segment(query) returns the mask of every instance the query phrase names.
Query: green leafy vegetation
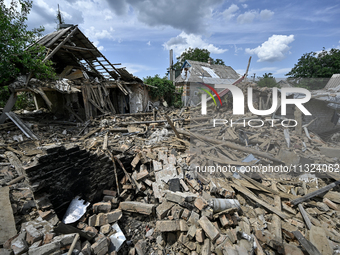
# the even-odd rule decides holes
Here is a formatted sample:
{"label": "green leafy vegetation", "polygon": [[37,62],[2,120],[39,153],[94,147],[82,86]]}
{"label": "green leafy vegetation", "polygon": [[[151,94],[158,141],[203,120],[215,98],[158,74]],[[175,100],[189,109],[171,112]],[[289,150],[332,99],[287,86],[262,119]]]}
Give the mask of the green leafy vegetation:
{"label": "green leafy vegetation", "polygon": [[257,85],[260,87],[275,87],[277,83],[276,82],[275,78],[272,75],[272,73],[266,73],[262,76],[264,77],[258,77],[259,81],[258,79]]}
{"label": "green leafy vegetation", "polygon": [[290,82],[293,82],[295,86],[301,87],[305,87],[309,89],[320,89],[324,87],[328,79],[324,78],[329,78],[335,73],[340,73],[340,50],[334,48],[328,51],[324,48],[320,53],[312,52],[304,54],[298,61],[287,75]]}
{"label": "green leafy vegetation", "polygon": [[176,92],[175,87],[172,82],[173,81],[168,80],[167,77],[160,78],[158,74],[153,77],[149,76],[145,78],[144,79],[144,83],[151,86],[148,87],[151,99],[156,101],[159,100],[165,100],[170,106],[181,107],[181,94],[180,92]]}
{"label": "green leafy vegetation", "polygon": [[32,1],[26,0],[13,0],[8,7],[5,5],[4,0],[0,0],[0,82],[0,86],[7,85],[13,81],[21,74],[26,74],[31,72],[35,77],[40,79],[45,78],[54,78],[55,75],[51,60],[44,62],[45,54],[45,48],[39,45],[34,43],[44,30],[44,28],[42,27],[30,30],[27,29],[27,25],[26,23],[27,17],[32,7]]}
{"label": "green leafy vegetation", "polygon": [[[12,110],[25,109],[34,107],[34,103],[33,101],[32,94],[28,92],[20,92],[17,96],[18,98]],[[7,101],[10,96],[10,92],[7,85],[2,87],[0,87],[0,107],[2,108],[6,105]]]}
{"label": "green leafy vegetation", "polygon": [[[206,62],[207,63],[210,57],[210,52],[206,49],[201,49],[197,48],[193,49],[192,48],[188,48],[180,55],[182,56],[176,57],[177,61],[173,66],[174,69],[176,70],[181,69],[185,61],[186,60],[190,60],[202,62]],[[225,65],[224,61],[221,59],[215,59],[217,60],[211,59],[211,63],[214,64],[221,65]]]}

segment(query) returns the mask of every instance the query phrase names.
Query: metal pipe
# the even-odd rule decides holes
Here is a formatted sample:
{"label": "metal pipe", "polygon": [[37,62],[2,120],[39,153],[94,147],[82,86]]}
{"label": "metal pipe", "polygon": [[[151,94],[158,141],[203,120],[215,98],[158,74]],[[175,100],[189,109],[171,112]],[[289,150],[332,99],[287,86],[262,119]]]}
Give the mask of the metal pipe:
{"label": "metal pipe", "polygon": [[240,209],[240,204],[238,200],[236,199],[211,199],[210,201],[209,199],[209,204],[213,210],[214,213],[217,213],[231,208],[235,208]]}

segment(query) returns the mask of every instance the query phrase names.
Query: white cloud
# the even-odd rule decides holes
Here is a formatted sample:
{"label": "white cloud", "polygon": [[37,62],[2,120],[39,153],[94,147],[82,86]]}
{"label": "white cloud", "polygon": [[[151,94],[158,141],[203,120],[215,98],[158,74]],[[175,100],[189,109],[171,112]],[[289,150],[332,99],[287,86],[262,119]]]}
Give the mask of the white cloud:
{"label": "white cloud", "polygon": [[276,69],[277,71],[277,67],[269,66],[271,67],[254,68],[256,69],[250,68],[249,74],[250,73],[260,73],[264,72],[269,73],[273,73]]}
{"label": "white cloud", "polygon": [[247,8],[249,6],[246,4],[242,4],[243,9],[244,8]]}
{"label": "white cloud", "polygon": [[267,9],[263,10],[262,10],[259,15],[261,16],[259,17],[263,20],[270,20],[274,14],[274,12]]}
{"label": "white cloud", "polygon": [[237,5],[234,4],[233,3],[230,7],[223,12],[223,15],[226,20],[229,20],[235,16],[234,12],[235,13],[239,8]]}
{"label": "white cloud", "polygon": [[235,55],[237,55],[237,53],[241,50],[243,50],[243,48],[241,47],[238,48],[236,44],[234,44]]}
{"label": "white cloud", "polygon": [[92,42],[95,47],[100,51],[104,51],[104,46],[100,46],[99,43],[99,42],[100,41],[96,40]]}
{"label": "white cloud", "polygon": [[91,26],[90,28],[86,29],[85,28],[85,33],[89,38],[94,40],[103,39],[113,39],[112,32],[114,32],[113,28],[109,27],[110,32],[107,30],[106,29],[100,30],[95,29],[95,27]]}
{"label": "white cloud", "polygon": [[281,74],[284,75],[289,72],[290,72],[292,68],[282,68],[277,70],[276,70],[274,74],[277,75]]}
{"label": "white cloud", "polygon": [[122,63],[121,67],[126,67],[126,71],[127,70],[131,73],[133,74],[143,71],[153,70],[156,69],[149,66],[141,64],[129,63]]}
{"label": "white cloud", "polygon": [[149,40],[147,43],[148,46],[151,46],[151,42]]}
{"label": "white cloud", "polygon": [[104,51],[104,46],[98,44],[100,44],[99,40],[102,39],[114,39],[112,35],[112,34],[114,31],[112,27],[109,28],[109,31],[105,29],[103,30],[96,30],[95,27],[91,26],[91,27],[84,30],[85,34],[93,43],[98,49],[100,51]]}
{"label": "white cloud", "polygon": [[259,12],[258,10],[254,10],[248,11],[244,13],[239,15],[237,18],[237,22],[240,24],[247,24],[252,23],[255,19],[266,20],[270,20],[274,14],[274,12],[267,9],[264,9]]}
{"label": "white cloud", "polygon": [[237,19],[237,21],[239,24],[243,24],[252,23],[255,18],[257,17],[258,13],[256,11],[252,10],[252,11],[245,12],[244,14],[240,14]]}
{"label": "white cloud", "polygon": [[180,56],[182,52],[184,52],[188,47],[194,48],[207,49],[210,53],[217,54],[221,54],[229,50],[227,49],[221,49],[203,40],[201,35],[187,34],[185,32],[181,32],[181,34],[176,37],[171,38],[169,41],[163,44],[164,49],[169,50],[169,49],[173,49],[176,56]]}
{"label": "white cloud", "polygon": [[253,49],[247,48],[245,50],[246,53],[251,54],[255,54],[257,55],[259,59],[257,62],[262,62],[266,61],[271,62],[279,61],[285,58],[285,54],[290,50],[289,44],[293,42],[294,40],[294,35],[272,35],[272,36],[268,38],[268,40],[263,43],[262,44],[262,45],[257,47]]}

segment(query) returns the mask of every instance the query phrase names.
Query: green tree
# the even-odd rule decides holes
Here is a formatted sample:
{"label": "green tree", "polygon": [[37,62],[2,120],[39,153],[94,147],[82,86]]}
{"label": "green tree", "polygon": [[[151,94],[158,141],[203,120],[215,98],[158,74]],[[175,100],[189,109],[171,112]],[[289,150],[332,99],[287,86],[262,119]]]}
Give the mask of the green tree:
{"label": "green tree", "polygon": [[275,87],[276,85],[276,81],[274,77],[273,78],[272,73],[266,73],[262,76],[264,77],[258,77],[259,81],[257,83],[258,86],[261,87]]}
{"label": "green tree", "polygon": [[9,6],[5,5],[4,0],[0,0],[0,87],[8,84],[21,74],[26,74],[30,72],[37,78],[51,78],[55,75],[51,60],[44,62],[45,52],[45,48],[39,45],[34,43],[44,30],[44,28],[42,27],[30,30],[27,29],[27,17],[32,7],[32,1],[26,0],[12,0]]}
{"label": "green tree", "polygon": [[[179,57],[175,58],[177,59],[177,62],[173,66],[175,70],[181,69],[186,59],[187,60],[192,60],[202,62],[208,62],[208,61],[210,57],[210,52],[206,49],[201,49],[197,48],[193,49],[191,48],[187,48]],[[224,61],[221,59],[215,59],[217,60],[212,59],[212,64],[225,65]]]}
{"label": "green tree", "polygon": [[167,77],[163,77],[163,78],[159,77],[159,75],[155,75],[154,77],[148,76],[144,79],[144,84],[151,85],[149,88],[151,99],[156,100],[164,99],[165,100],[171,105],[172,101],[172,97],[175,92],[175,87],[172,82],[167,79]]}
{"label": "green tree", "polygon": [[221,59],[215,59],[217,60],[213,60],[213,64],[218,65],[225,65],[224,61]]}
{"label": "green tree", "polygon": [[324,48],[320,53],[312,52],[304,54],[293,67],[290,72],[286,74],[291,83],[293,81],[295,86],[304,87],[311,89],[318,89],[323,88],[326,84],[328,80],[324,78],[329,78],[335,73],[340,73],[340,50],[334,48],[328,51]]}

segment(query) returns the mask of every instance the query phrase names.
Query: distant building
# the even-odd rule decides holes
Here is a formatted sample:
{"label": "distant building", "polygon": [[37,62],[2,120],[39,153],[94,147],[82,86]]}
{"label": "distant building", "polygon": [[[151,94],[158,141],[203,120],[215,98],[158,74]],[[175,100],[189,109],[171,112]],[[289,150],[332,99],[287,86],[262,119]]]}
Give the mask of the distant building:
{"label": "distant building", "polygon": [[[235,71],[232,67],[228,66],[218,65],[190,60],[186,60],[183,64],[181,74],[175,79],[176,85],[176,89],[183,89],[182,100],[185,105],[195,105],[201,101],[199,94],[200,92],[199,87],[204,87],[202,83],[208,84],[214,88],[216,84],[232,84],[242,76]],[[216,89],[218,92],[222,89]]]}
{"label": "distant building", "polygon": [[276,87],[282,88],[286,88],[295,87],[286,80],[279,80],[281,81],[277,82]]}

